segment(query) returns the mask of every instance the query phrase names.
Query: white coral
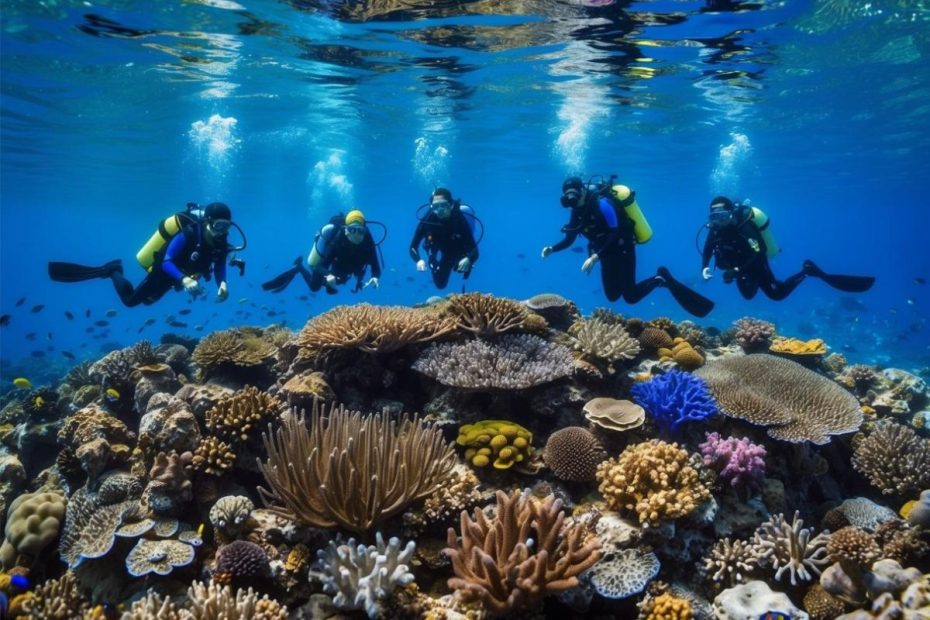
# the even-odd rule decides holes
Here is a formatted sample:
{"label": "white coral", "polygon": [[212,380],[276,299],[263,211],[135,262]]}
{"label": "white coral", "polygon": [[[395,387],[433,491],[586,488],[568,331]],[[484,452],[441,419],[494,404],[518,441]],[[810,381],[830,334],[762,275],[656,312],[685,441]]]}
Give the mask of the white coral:
{"label": "white coral", "polygon": [[323,571],[324,591],[335,595],[333,599],[335,607],[344,610],[364,609],[371,619],[380,615],[379,601],[388,597],[396,587],[409,585],[414,579],[414,575],[410,573],[408,564],[413,556],[416,545],[412,540],[402,549],[399,538],[393,537],[386,544],[380,532],[376,536],[376,544],[371,546],[357,543],[352,537],[343,545],[331,540],[326,549],[317,552]]}
{"label": "white coral", "polygon": [[803,523],[796,510],[792,523],[789,525],[782,514],[774,516],[768,521],[759,526],[754,535],[753,541],[754,555],[759,566],[771,565],[775,571],[775,579],[779,582],[785,572],[789,570],[791,585],[797,585],[797,578],[808,582],[813,579],[812,573],[820,575],[821,567],[831,564],[826,549],[829,533],[822,532],[811,539],[811,529],[802,527]]}

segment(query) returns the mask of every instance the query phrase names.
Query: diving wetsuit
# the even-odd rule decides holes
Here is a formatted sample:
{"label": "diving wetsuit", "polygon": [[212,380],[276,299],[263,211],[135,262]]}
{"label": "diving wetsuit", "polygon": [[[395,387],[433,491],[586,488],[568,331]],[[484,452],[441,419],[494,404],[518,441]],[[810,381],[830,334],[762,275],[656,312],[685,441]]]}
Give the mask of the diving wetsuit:
{"label": "diving wetsuit", "polygon": [[463,258],[468,258],[470,262],[469,268],[463,272],[463,278],[467,279],[479,256],[478,246],[474,238],[474,214],[470,206],[457,204],[444,220],[431,211],[419,222],[409,248],[409,253],[414,262],[421,260],[419,248],[422,242],[428,257],[427,261],[436,287],[443,290],[447,285],[451,272]]}

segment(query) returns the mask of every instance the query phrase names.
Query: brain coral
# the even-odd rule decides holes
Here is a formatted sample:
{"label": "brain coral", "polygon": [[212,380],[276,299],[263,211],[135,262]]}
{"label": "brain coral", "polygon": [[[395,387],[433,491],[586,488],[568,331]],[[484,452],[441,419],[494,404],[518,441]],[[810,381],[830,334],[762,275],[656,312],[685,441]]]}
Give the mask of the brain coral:
{"label": "brain coral", "polygon": [[854,444],[852,463],[855,469],[866,476],[873,485],[885,494],[896,494],[906,497],[914,496],[923,489],[930,487],[930,440],[918,436],[911,428],[886,420],[876,423],[874,431]]}
{"label": "brain coral", "polygon": [[5,529],[5,539],[0,557],[5,568],[11,568],[15,563],[17,554],[37,555],[58,536],[59,530],[65,514],[66,506],[66,498],[59,492],[38,492],[22,494],[9,505]]}
{"label": "brain coral", "polygon": [[608,457],[599,440],[587,428],[571,426],[558,430],[550,436],[546,444],[543,456],[545,462],[557,477],[563,480],[584,482],[594,480],[598,465]]}
{"label": "brain coral", "polygon": [[634,511],[643,525],[656,525],[662,520],[679,518],[690,513],[702,502],[710,497],[710,493],[700,480],[699,473],[689,462],[689,454],[677,445],[654,439],[627,448],[618,459],[609,459],[598,466],[597,478],[600,483],[599,490],[604,496],[609,509]]}
{"label": "brain coral", "polygon": [[755,425],[768,427],[768,434],[774,438],[795,443],[807,441],[820,445],[828,443],[831,435],[849,433],[858,430],[863,416],[855,397],[832,381],[792,361],[765,354],[753,354],[718,359],[697,370],[694,374],[706,380],[723,414],[745,420]]}

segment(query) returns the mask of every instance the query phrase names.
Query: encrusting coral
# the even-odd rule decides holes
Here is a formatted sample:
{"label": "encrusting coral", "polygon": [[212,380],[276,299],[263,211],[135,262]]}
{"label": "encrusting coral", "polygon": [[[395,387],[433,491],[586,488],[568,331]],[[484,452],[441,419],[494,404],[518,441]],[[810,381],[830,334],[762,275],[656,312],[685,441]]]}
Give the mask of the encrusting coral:
{"label": "encrusting coral", "polygon": [[530,458],[534,452],[532,445],[532,433],[518,424],[505,420],[483,420],[460,427],[456,443],[466,448],[465,459],[474,466],[481,468],[491,464],[496,469],[507,469]]}
{"label": "encrusting coral", "polygon": [[356,544],[355,539],[351,538],[343,544],[331,540],[325,548],[317,552],[322,568],[324,591],[333,595],[333,605],[339,610],[364,610],[371,619],[382,617],[381,602],[392,594],[395,589],[409,584],[415,579],[408,566],[413,556],[416,545],[412,540],[402,547],[399,538],[393,537],[386,544],[381,534],[377,531],[375,545]]}
{"label": "encrusting coral", "polygon": [[884,494],[895,494],[905,497],[912,496],[924,489],[930,487],[930,440],[919,436],[909,427],[887,420],[882,420],[876,423],[874,430],[854,443],[853,467],[868,478],[869,482]]}
{"label": "encrusting coral", "polygon": [[430,494],[448,478],[456,462],[454,448],[443,440],[442,432],[437,428],[405,415],[394,421],[386,412],[379,415],[365,415],[332,405],[324,414],[322,405],[315,405],[308,421],[303,414],[287,414],[276,434],[262,434],[268,460],[258,464],[271,490],[258,489],[274,513],[316,527],[328,528],[338,526],[361,534],[379,522],[401,512],[412,503]]}
{"label": "encrusting coral", "polygon": [[462,343],[450,343],[432,344],[413,364],[412,368],[448,386],[469,390],[518,390],[549,382],[573,374],[573,362],[570,351],[564,346],[549,342],[532,334],[504,334],[493,341],[473,340]]}
{"label": "encrusting coral", "polygon": [[548,595],[578,586],[578,575],[595,564],[600,556],[598,540],[585,541],[585,528],[578,524],[563,527],[565,516],[560,500],[551,495],[539,503],[527,493],[516,491],[510,495],[498,490],[496,515],[490,519],[479,509],[475,509],[473,519],[464,511],[461,516],[461,544],[453,527],[448,530],[448,547],[444,550],[451,560],[455,577],[449,579],[448,584],[465,601],[478,601],[492,615],[502,615],[530,609]]}
{"label": "encrusting coral", "polygon": [[618,459],[612,458],[599,464],[596,477],[600,483],[599,489],[611,510],[625,510],[634,512],[644,526],[654,526],[665,520],[672,520],[689,514],[702,502],[711,497],[710,493],[701,481],[699,473],[691,464],[689,453],[675,444],[655,439],[627,447]]}
{"label": "encrusting coral", "polygon": [[809,442],[820,445],[829,443],[831,436],[857,431],[863,418],[859,404],[855,397],[832,381],[792,361],[766,354],[753,354],[718,359],[696,370],[695,374],[706,381],[724,415],[745,420],[757,426],[765,426],[770,437],[794,443]]}

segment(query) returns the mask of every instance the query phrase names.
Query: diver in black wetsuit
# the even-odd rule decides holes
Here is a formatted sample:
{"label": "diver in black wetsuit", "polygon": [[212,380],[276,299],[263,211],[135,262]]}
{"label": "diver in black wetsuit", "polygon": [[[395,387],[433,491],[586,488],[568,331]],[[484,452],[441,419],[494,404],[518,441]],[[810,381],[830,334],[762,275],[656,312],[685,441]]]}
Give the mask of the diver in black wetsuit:
{"label": "diver in black wetsuit", "polygon": [[[435,286],[440,289],[445,288],[453,269],[463,275],[463,280],[468,278],[479,256],[478,246],[474,234],[475,215],[471,207],[453,199],[450,190],[440,187],[433,191],[430,200],[429,211],[419,222],[409,248],[409,253],[418,271],[424,271],[429,267]],[[418,250],[422,242],[427,253],[427,260],[422,258]]]}
{"label": "diver in black wetsuit", "polygon": [[826,274],[810,260],[805,260],[801,271],[781,281],[777,280],[772,271],[768,259],[779,251],[768,228],[769,224],[768,218],[758,209],[741,204],[735,204],[728,197],[718,196],[711,200],[708,227],[710,231],[704,245],[702,256],[702,275],[705,280],[713,277],[709,265],[713,256],[717,268],[724,270],[723,278],[725,283],[736,281],[738,289],[745,299],[752,299],[760,289],[769,298],[776,301],[784,300],[808,276],[817,277],[832,287],[847,292],[865,292],[874,284],[875,277]]}
{"label": "diver in black wetsuit", "polygon": [[[642,217],[635,200],[635,194],[624,186],[613,186],[608,182],[599,186],[584,183],[580,177],[569,177],[562,185],[561,206],[571,209],[570,222],[561,228],[565,236],[559,243],[542,248],[541,256],[546,259],[551,253],[566,249],[572,245],[580,233],[588,240],[588,256],[580,270],[589,274],[597,262],[601,262],[602,284],[608,300],[615,301],[622,297],[628,303],[635,304],[659,286],[667,288],[679,304],[689,313],[702,317],[708,314],[714,306],[713,302],[690,289],[674,279],[666,267],[659,267],[656,275],[641,281],[636,281],[635,245],[637,241],[636,222],[629,216],[631,206],[636,206],[635,213]],[[643,239],[648,240],[651,230]]]}

